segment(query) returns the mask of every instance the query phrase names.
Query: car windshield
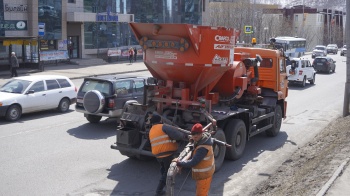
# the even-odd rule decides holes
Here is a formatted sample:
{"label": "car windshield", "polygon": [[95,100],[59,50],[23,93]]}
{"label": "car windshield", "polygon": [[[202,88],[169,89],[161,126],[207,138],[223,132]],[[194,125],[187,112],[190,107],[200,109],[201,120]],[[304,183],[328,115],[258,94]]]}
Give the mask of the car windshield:
{"label": "car windshield", "polygon": [[13,79],[4,84],[0,89],[1,92],[16,93],[20,94],[24,92],[27,87],[31,84],[31,81],[15,79]]}
{"label": "car windshield", "polygon": [[292,68],[297,68],[298,66],[298,61],[292,60],[291,59],[291,64]]}
{"label": "car windshield", "polygon": [[106,95],[110,95],[111,83],[107,81],[92,80],[88,80],[82,85],[81,92],[85,93],[91,90],[97,90],[103,94]]}
{"label": "car windshield", "polygon": [[323,63],[327,61],[327,59],[323,58],[316,58],[315,61],[317,63]]}
{"label": "car windshield", "polygon": [[322,47],[315,47],[316,50],[324,50],[326,48]]}

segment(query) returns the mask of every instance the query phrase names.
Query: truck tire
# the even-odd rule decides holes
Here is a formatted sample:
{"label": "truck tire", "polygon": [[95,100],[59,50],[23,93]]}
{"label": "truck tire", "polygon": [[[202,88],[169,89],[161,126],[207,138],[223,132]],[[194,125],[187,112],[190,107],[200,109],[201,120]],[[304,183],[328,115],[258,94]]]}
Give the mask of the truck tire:
{"label": "truck tire", "polygon": [[99,123],[102,117],[103,116],[90,115],[89,113],[86,117],[87,120],[91,123]]}
{"label": "truck tire", "polygon": [[[214,143],[213,145],[213,149],[215,161],[215,172],[219,171],[222,166],[223,162],[224,162],[226,150],[226,146],[219,146],[218,144]],[[219,129],[215,134],[213,137],[216,139],[221,141],[226,142],[225,136],[225,132],[224,134],[223,130]]]}
{"label": "truck tire", "polygon": [[277,136],[280,131],[282,120],[282,110],[280,106],[280,105],[277,104],[275,108],[275,112],[274,116],[273,127],[265,131],[266,135],[272,137]]}
{"label": "truck tire", "polygon": [[231,145],[231,147],[226,149],[225,158],[231,160],[238,160],[243,154],[245,148],[247,135],[246,128],[246,127],[243,121],[239,119],[231,119],[228,123],[225,128],[225,134],[227,142],[227,143]]}

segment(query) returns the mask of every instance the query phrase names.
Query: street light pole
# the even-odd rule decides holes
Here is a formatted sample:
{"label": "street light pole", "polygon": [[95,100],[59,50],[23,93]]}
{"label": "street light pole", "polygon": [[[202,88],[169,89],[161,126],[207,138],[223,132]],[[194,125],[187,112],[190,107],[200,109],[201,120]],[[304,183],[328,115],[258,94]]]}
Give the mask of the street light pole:
{"label": "street light pole", "polygon": [[[348,52],[346,54],[346,79],[344,96],[343,113],[343,117],[348,116],[349,114],[349,105],[350,79],[350,56]],[[350,32],[350,8],[349,1],[346,1],[346,23],[345,28],[346,26],[346,32],[345,30],[346,36],[345,43],[347,48],[349,48]]]}

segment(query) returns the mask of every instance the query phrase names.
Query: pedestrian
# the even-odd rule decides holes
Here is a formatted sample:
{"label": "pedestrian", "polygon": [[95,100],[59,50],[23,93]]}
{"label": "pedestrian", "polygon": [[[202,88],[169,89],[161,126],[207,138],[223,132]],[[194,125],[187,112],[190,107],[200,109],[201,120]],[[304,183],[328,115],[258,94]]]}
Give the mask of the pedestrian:
{"label": "pedestrian", "polygon": [[135,46],[134,51],[134,55],[133,53],[134,57],[134,62],[136,62],[137,56],[137,50]]}
{"label": "pedestrian", "polygon": [[149,134],[149,138],[151,145],[152,150],[152,154],[156,157],[157,160],[160,165],[160,169],[161,177],[156,190],[156,195],[161,195],[165,194],[164,188],[166,184],[167,173],[171,163],[174,158],[174,154],[178,149],[178,144],[175,140],[182,140],[187,141],[188,136],[183,133],[178,131],[169,125],[163,124],[162,120],[160,116],[155,114],[150,114],[146,123],[152,125]]}
{"label": "pedestrian", "polygon": [[213,140],[210,133],[204,132],[202,124],[197,123],[192,127],[191,132],[192,140],[194,144],[193,151],[190,160],[182,160],[174,159],[178,167],[192,168],[192,177],[196,182],[196,196],[207,196],[209,192],[213,174],[214,174],[215,170],[215,162],[213,152]]}
{"label": "pedestrian", "polygon": [[130,47],[129,52],[129,59],[131,65],[133,60],[134,51],[132,47]]}
{"label": "pedestrian", "polygon": [[17,77],[18,76],[17,72],[17,68],[19,68],[19,65],[18,60],[14,51],[13,53],[12,51],[11,56],[11,77],[15,77],[13,76]]}

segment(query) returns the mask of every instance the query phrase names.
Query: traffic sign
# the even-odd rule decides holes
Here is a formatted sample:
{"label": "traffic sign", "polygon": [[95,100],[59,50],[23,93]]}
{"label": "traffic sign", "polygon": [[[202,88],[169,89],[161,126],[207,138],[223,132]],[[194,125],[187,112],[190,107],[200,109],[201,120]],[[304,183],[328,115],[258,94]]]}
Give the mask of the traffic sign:
{"label": "traffic sign", "polygon": [[252,26],[246,26],[248,25],[244,26],[245,29],[244,30],[245,34],[249,34],[253,33],[253,29]]}
{"label": "traffic sign", "polygon": [[45,23],[38,23],[38,35],[41,36],[45,36]]}

